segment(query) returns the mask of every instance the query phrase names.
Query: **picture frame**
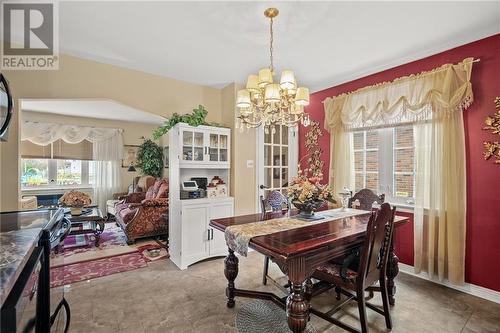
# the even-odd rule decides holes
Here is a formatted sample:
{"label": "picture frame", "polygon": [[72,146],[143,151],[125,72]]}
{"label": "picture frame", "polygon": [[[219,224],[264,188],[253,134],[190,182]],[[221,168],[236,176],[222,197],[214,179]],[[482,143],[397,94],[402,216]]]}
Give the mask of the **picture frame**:
{"label": "picture frame", "polygon": [[136,166],[138,161],[137,162],[137,157],[138,151],[140,146],[136,145],[124,145],[123,147],[123,151],[122,168],[127,168],[131,166]]}

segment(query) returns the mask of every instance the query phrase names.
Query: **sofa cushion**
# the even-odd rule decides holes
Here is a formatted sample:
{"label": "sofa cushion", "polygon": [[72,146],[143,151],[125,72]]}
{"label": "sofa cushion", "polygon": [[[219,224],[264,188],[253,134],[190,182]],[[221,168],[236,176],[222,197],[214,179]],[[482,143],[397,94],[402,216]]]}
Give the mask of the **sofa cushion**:
{"label": "sofa cushion", "polygon": [[157,199],[162,198],[166,198],[168,197],[168,193],[169,185],[168,181],[164,179],[161,184],[158,190],[158,192],[156,196]]}
{"label": "sofa cushion", "polygon": [[119,215],[124,224],[128,224],[134,217],[137,211],[137,209],[132,209],[127,207],[119,211],[118,212]]}

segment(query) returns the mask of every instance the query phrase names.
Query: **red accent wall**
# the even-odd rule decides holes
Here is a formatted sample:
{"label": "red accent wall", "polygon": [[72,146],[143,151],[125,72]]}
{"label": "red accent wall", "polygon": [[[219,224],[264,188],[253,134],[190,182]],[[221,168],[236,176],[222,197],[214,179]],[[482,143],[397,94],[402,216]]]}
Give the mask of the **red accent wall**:
{"label": "red accent wall", "polygon": [[[485,117],[495,112],[493,100],[496,96],[500,96],[500,33],[493,36],[474,42],[413,62],[320,91],[311,95],[311,102],[306,111],[310,113],[311,119],[319,121],[323,129],[324,111],[322,102],[326,97],[330,97],[370,85],[426,70],[432,69],[446,63],[456,63],[468,57],[480,58],[482,62],[474,64],[471,81],[473,85],[474,101],[470,108],[464,112],[464,119],[466,135],[467,199],[466,274],[466,282],[495,290],[500,292],[500,220],[500,166],[492,161],[484,161],[482,155],[483,147],[482,143],[486,140],[499,140],[491,132],[482,130]],[[396,249],[401,262],[413,265],[413,220],[411,223],[398,229],[396,237]],[[323,151],[325,181],[328,179],[329,149],[329,135],[327,131],[319,141]],[[299,159],[306,154],[303,142],[306,129],[301,127],[299,131]]]}

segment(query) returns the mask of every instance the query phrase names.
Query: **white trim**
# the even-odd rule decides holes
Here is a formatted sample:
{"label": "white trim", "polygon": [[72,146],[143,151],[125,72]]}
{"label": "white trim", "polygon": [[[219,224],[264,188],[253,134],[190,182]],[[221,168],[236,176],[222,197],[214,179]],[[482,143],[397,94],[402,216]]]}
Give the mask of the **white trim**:
{"label": "white trim", "polygon": [[496,303],[500,304],[500,292],[472,284],[467,283],[463,286],[459,286],[451,284],[448,280],[440,281],[435,278],[433,279],[430,278],[427,273],[422,273],[418,274],[414,272],[414,267],[403,263],[399,263],[399,268],[401,272],[430,281],[465,293],[485,299]]}

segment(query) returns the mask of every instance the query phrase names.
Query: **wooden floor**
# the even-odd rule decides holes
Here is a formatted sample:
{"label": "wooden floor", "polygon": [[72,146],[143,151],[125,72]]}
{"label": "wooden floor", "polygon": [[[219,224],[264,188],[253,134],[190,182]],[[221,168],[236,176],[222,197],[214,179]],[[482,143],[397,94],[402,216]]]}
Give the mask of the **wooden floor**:
{"label": "wooden floor", "polygon": [[[226,281],[223,275],[223,259],[217,259],[197,264],[184,271],[180,271],[170,260],[150,263],[149,267],[74,284],[67,287],[67,296],[72,312],[71,332],[235,332],[235,314],[241,304],[249,300],[237,299],[235,309],[226,309],[224,292]],[[500,305],[477,298],[400,272],[397,281],[396,305],[392,310],[394,333],[401,332],[477,333],[500,332]],[[237,286],[277,292],[274,286],[261,286],[261,277],[263,257],[256,253],[250,253],[248,258],[240,258],[240,273],[236,281]],[[368,309],[368,320],[370,324],[370,332],[386,332],[384,318]],[[313,316],[311,322],[319,332],[344,332],[343,330]],[[357,308],[354,304],[345,311],[335,316],[353,325],[356,324]],[[331,294],[326,294],[313,301],[316,307],[325,308],[335,297]],[[274,268],[270,274],[279,276],[278,270]],[[377,294],[372,303],[381,303]]]}

